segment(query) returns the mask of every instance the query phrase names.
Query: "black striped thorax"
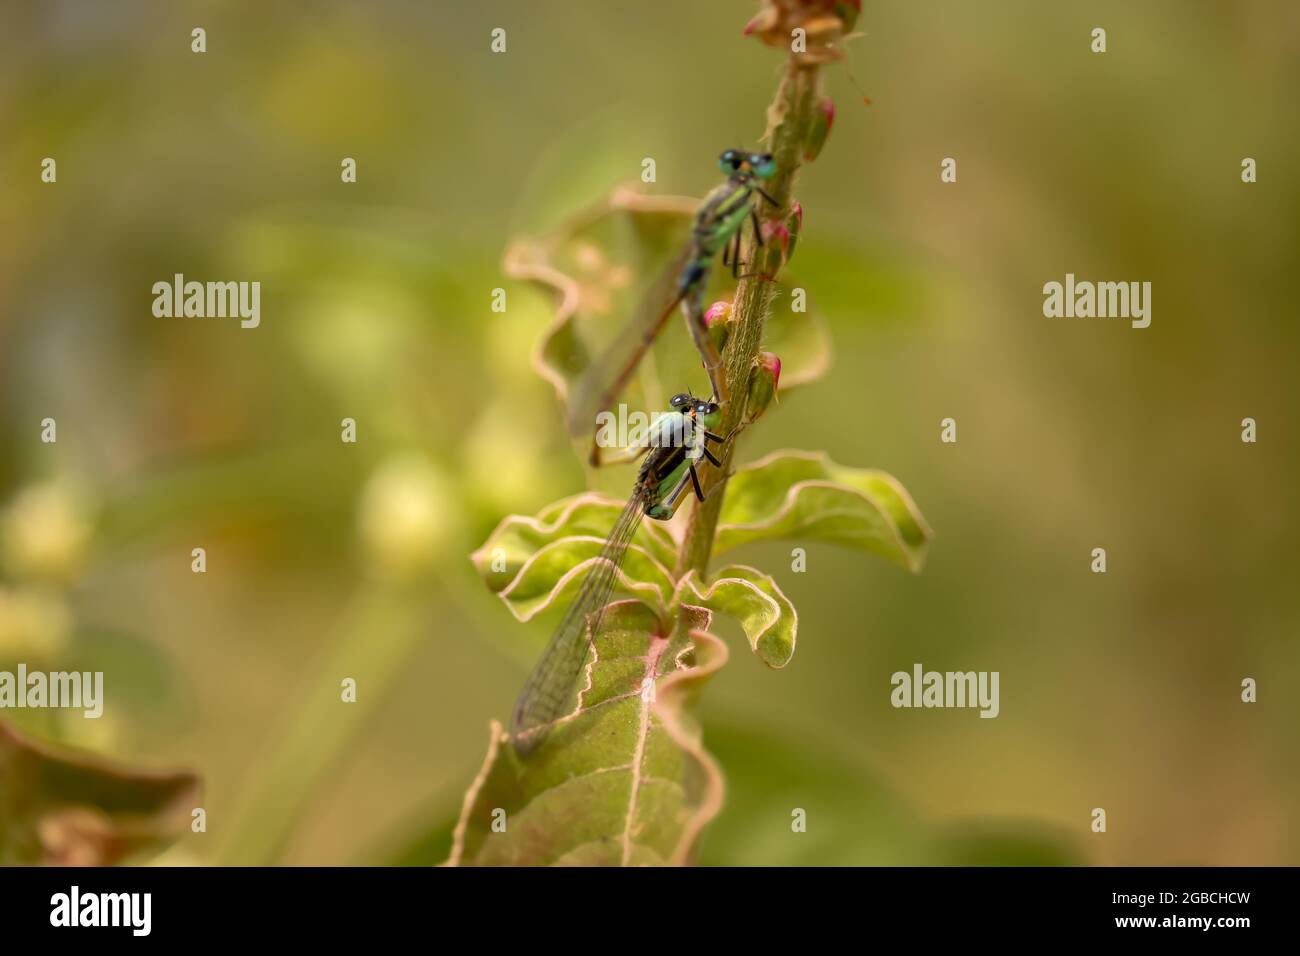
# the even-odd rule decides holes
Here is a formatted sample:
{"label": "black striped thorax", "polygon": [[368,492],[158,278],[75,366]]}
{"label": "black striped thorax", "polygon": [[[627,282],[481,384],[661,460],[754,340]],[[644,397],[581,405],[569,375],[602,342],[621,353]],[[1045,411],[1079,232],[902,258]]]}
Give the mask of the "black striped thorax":
{"label": "black striped thorax", "polygon": [[683,445],[652,447],[640,467],[635,493],[641,498],[643,512],[660,503],[666,490],[663,486],[673,474],[680,469],[687,457],[688,448]]}
{"label": "black striped thorax", "polygon": [[742,179],[730,179],[713,190],[706,198],[696,217],[693,233],[693,239],[702,257],[712,257],[721,249],[748,217],[754,201],[755,186],[752,179],[747,177]]}

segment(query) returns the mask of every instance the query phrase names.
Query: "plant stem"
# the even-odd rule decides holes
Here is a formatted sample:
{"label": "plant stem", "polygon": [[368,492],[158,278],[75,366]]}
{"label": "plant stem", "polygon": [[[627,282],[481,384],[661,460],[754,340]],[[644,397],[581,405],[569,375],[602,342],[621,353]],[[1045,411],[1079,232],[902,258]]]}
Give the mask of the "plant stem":
{"label": "plant stem", "polygon": [[[723,408],[722,434],[731,434],[745,419],[750,377],[760,350],[764,326],[775,288],[772,280],[782,264],[783,252],[774,241],[760,247],[751,243],[746,271],[755,275],[741,280],[736,291],[726,347],[723,354],[726,379],[731,400]],[[802,65],[791,56],[769,111],[765,137],[779,170],[767,189],[778,205],[774,208],[761,201],[763,219],[784,218],[788,213],[795,175],[802,160],[803,152],[818,104],[819,72],[817,65]],[[722,468],[712,470],[706,481],[706,501],[695,503],[679,553],[676,571],[679,577],[690,570],[706,576],[738,434],[723,447]]]}

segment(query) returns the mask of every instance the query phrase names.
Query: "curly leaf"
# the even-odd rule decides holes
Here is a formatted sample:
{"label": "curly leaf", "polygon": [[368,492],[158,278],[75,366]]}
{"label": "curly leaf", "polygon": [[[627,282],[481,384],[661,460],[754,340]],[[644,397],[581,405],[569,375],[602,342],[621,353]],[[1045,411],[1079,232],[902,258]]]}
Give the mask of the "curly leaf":
{"label": "curly leaf", "polygon": [[689,572],[680,582],[679,593],[690,593],[698,605],[734,618],[740,623],[753,650],[767,666],[777,668],[785,666],[793,656],[797,637],[798,618],[796,610],[772,577],[749,567],[737,565],[718,570],[707,587],[702,588],[693,572]]}
{"label": "curly leaf", "polygon": [[[525,622],[551,606],[562,606],[574,599],[587,573],[595,567],[605,543],[603,538],[585,536],[566,538],[544,545],[526,561],[510,584],[499,593],[517,619]],[[669,571],[640,546],[628,546],[614,582],[615,589],[638,597],[658,609],[666,609],[673,591],[673,583]]]}
{"label": "curly leaf", "polygon": [[701,746],[699,725],[687,710],[702,683],[726,661],[725,645],[706,631],[711,617],[706,609],[683,607],[670,633],[665,634],[658,616],[637,601],[612,604],[566,715],[558,720],[526,762],[520,760],[500,725],[492,722],[487,759],[466,795],[447,865],[652,865],[688,863],[700,831],[721,807],[723,786],[717,766]]}
{"label": "curly leaf", "polygon": [[[592,536],[604,538],[613,526],[622,510],[624,504],[594,493],[585,493],[549,504],[535,516],[512,515],[502,520],[483,545],[469,557],[491,590],[499,593],[514,582],[525,565],[546,545],[575,537]],[[661,525],[653,522],[643,522],[632,541],[643,550],[646,555],[661,565],[670,566],[675,562],[675,546],[669,534]]]}
{"label": "curly leaf", "polygon": [[0,864],[109,865],[142,850],[158,848],[183,833],[198,798],[199,783],[194,774],[131,769],[93,758],[59,751],[34,741],[0,722]]}
{"label": "curly leaf", "polygon": [[[555,316],[534,349],[534,367],[555,389],[566,410],[566,419],[576,438],[588,440],[596,408],[590,406],[641,335],[672,300],[681,263],[699,201],[687,197],[646,195],[624,187],[543,240],[516,242],[507,253],[504,269],[511,276],[528,280],[555,294]],[[766,346],[781,356],[784,368],[782,383],[784,390],[818,378],[829,367],[830,341],[826,322],[810,301],[800,313],[793,310],[793,284],[779,277],[772,314],[767,324]],[[643,380],[638,398],[646,405],[660,409],[665,396],[701,378],[700,362],[684,335],[661,334],[652,366],[661,374],[658,382]],[[734,282],[728,270],[716,264],[705,302],[730,297]],[[599,367],[602,356],[615,367]]]}
{"label": "curly leaf", "polygon": [[736,471],[728,485],[714,546],[715,554],[748,542],[770,539],[822,540],[873,552],[912,572],[920,571],[932,533],[909,494],[895,478],[881,471],[851,468],[835,464],[825,454],[796,451],[777,451]]}

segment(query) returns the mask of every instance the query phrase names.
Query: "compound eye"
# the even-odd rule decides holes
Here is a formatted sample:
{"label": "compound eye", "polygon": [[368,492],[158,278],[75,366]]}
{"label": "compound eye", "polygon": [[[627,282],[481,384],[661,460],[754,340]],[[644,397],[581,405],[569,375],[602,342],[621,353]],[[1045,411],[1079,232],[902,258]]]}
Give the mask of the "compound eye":
{"label": "compound eye", "polygon": [[761,178],[768,178],[774,174],[776,170],[776,166],[773,155],[769,153],[756,153],[750,155],[749,162],[754,171],[755,175]]}
{"label": "compound eye", "polygon": [[696,405],[696,411],[698,415],[709,415],[714,413],[718,410],[718,406],[716,403],[706,402],[701,402]]}
{"label": "compound eye", "polygon": [[739,151],[732,149],[728,149],[719,156],[719,165],[721,170],[725,173],[729,173],[733,172],[740,167],[743,159]]}
{"label": "compound eye", "polygon": [[680,393],[673,396],[670,400],[671,407],[679,409],[689,404],[692,398],[689,393]]}

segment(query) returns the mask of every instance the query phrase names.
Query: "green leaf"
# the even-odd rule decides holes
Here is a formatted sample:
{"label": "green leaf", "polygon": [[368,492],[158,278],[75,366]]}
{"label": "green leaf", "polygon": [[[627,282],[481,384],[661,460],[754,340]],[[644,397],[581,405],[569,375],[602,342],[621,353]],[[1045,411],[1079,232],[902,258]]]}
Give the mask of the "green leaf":
{"label": "green leaf", "polygon": [[[605,545],[604,538],[585,536],[565,538],[542,546],[526,561],[510,584],[499,593],[517,619],[526,622],[552,606],[563,606],[575,598],[588,572],[594,568]],[[666,610],[673,591],[673,583],[669,571],[640,546],[628,546],[618,570],[613,589],[638,597],[661,611]]]}
{"label": "green leaf", "polygon": [[70,752],[62,752],[33,740],[0,722],[0,865],[31,864],[109,865],[140,851],[159,848],[184,832],[198,799],[199,779],[191,773],[138,770]]}
{"label": "green leaf", "polygon": [[[490,589],[499,595],[517,619],[525,621],[574,597],[585,575],[595,562],[609,533],[624,505],[590,492],[548,505],[534,517],[513,515],[503,520],[470,559]],[[676,559],[673,541],[661,524],[643,521],[629,545],[615,582],[615,590],[636,596],[663,612],[668,608],[674,589],[670,568]]]}
{"label": "green leaf", "polygon": [[[621,513],[624,503],[593,493],[585,493],[552,503],[533,516],[511,515],[502,520],[483,545],[469,557],[493,593],[500,593],[512,584],[526,564],[545,546],[572,537],[594,536],[604,539]],[[652,559],[665,567],[675,563],[675,545],[667,531],[659,523],[643,522],[633,538],[633,544],[639,546]]]}
{"label": "green leaf", "polygon": [[[726,808],[710,823],[694,860],[703,866],[852,866],[967,865],[990,866],[1077,866],[1089,863],[1075,841],[1059,828],[1033,819],[964,820],[930,825],[882,778],[850,753],[797,729],[715,715],[710,718],[707,739],[711,753],[727,774]],[[379,857],[384,865],[429,865],[445,858],[456,818],[439,806],[414,836],[404,832],[398,850]],[[793,826],[795,809],[802,810],[808,824],[802,831]]]}
{"label": "green leaf", "polygon": [[716,572],[711,583],[702,588],[692,570],[680,581],[679,594],[692,594],[692,602],[715,612],[726,614],[740,623],[753,650],[765,664],[776,669],[785,666],[793,655],[796,643],[798,619],[796,610],[772,577],[749,567],[737,565],[726,567]]}
{"label": "green leaf", "polygon": [[838,466],[824,454],[799,451],[778,451],[737,470],[728,484],[714,547],[715,555],[751,541],[774,539],[820,540],[873,552],[914,573],[921,569],[932,532],[908,493],[896,479],[882,471]]}
{"label": "green leaf", "polygon": [[685,606],[667,634],[657,614],[637,601],[611,604],[566,716],[554,725],[525,762],[520,759],[500,725],[493,721],[486,761],[466,795],[447,865],[608,865],[681,864],[691,860],[700,830],[719,811],[724,790],[720,771],[700,743],[700,727],[688,710],[702,684],[727,660],[725,644],[705,631],[711,618],[707,610]]}

